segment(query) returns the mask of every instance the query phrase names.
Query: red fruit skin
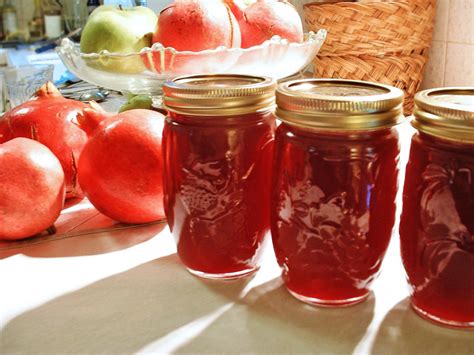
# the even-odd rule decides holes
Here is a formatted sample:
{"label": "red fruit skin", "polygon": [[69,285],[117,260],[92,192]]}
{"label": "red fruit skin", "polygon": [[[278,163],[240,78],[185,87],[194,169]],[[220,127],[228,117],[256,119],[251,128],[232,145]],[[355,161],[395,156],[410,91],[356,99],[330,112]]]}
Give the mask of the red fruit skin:
{"label": "red fruit skin", "polygon": [[241,37],[239,26],[237,21],[229,8],[222,1],[213,1],[185,0],[183,1],[175,1],[164,9],[160,14],[158,20],[157,29],[153,37],[153,43],[158,42],[167,47],[172,47],[179,51],[191,51],[196,52],[208,49],[214,49],[220,46],[225,46],[229,48],[240,47]]}
{"label": "red fruit skin", "polygon": [[242,0],[224,0],[224,3],[228,6],[235,18],[239,21],[243,16],[246,7]]}
{"label": "red fruit skin", "polygon": [[66,198],[75,197],[82,197],[82,191],[77,182],[77,162],[83,147],[87,140],[87,134],[76,125],[72,123],[78,113],[89,105],[62,97],[54,86],[50,83],[52,87],[48,88],[48,92],[43,92],[39,97],[21,104],[0,117],[0,143],[6,142],[14,138],[23,137],[35,140],[47,146],[61,162],[65,176]]}
{"label": "red fruit skin", "polygon": [[60,162],[47,147],[33,140],[24,138],[16,138],[0,145],[0,240],[17,240],[33,236],[51,227],[58,217],[63,207],[65,190],[64,185],[64,174]]}
{"label": "red fruit skin", "polygon": [[291,4],[285,2],[273,1],[264,1],[251,4],[244,11],[244,15],[239,21],[242,39],[241,44],[242,48],[247,48],[259,45],[265,41],[271,39],[274,35],[278,35],[282,38],[286,39],[290,42],[303,42],[303,28],[301,20],[297,11]]}
{"label": "red fruit skin", "polygon": [[[89,200],[100,212],[117,221],[128,223],[144,223],[164,219],[163,199],[162,164],[161,144],[164,116],[159,113],[149,110],[136,109],[124,112],[115,116],[105,118],[98,126],[85,146],[80,158],[78,168],[79,182]],[[87,125],[87,115],[91,112],[87,110],[83,113],[85,117],[83,121]]]}

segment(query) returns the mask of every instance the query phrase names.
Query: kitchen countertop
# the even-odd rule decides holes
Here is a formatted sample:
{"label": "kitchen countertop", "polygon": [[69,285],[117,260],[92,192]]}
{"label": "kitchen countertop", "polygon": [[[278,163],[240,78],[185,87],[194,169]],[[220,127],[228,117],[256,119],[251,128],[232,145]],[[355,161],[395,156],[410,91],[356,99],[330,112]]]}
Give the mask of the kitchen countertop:
{"label": "kitchen countertop", "polygon": [[[379,277],[368,300],[360,305],[337,309],[311,307],[295,299],[286,291],[279,276],[280,272],[269,243],[267,246],[262,267],[254,277],[233,281],[207,281],[193,276],[180,264],[173,239],[165,222],[132,227],[118,224],[98,213],[87,201],[73,201],[63,212],[57,224],[58,231],[54,236],[31,239],[20,243],[0,243],[0,321],[1,325],[0,352],[41,354],[72,353],[94,354],[99,353],[252,353],[423,354],[474,354],[474,332],[440,327],[423,320],[411,310],[399,252],[398,235],[395,231]],[[408,140],[410,129],[406,123],[402,129],[404,140]],[[406,159],[406,145],[401,155]]]}

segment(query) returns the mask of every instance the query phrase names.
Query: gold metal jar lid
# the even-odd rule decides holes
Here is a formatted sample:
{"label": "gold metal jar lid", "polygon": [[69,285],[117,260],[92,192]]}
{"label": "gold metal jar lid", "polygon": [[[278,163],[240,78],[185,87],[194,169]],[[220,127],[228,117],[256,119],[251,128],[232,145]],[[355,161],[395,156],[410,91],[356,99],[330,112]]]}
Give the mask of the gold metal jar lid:
{"label": "gold metal jar lid", "polygon": [[287,123],[294,125],[326,130],[349,131],[374,130],[389,127],[399,123],[404,119],[403,112],[403,91],[392,86],[375,83],[361,81],[337,79],[307,79],[286,82],[278,86],[276,94],[277,109],[276,114],[278,118]]}
{"label": "gold metal jar lid", "polygon": [[415,99],[414,119],[411,124],[419,130],[427,134],[450,140],[454,140],[459,142],[474,143],[474,87],[456,87],[452,88],[442,88],[425,90],[416,94]]}
{"label": "gold metal jar lid", "polygon": [[231,74],[219,74],[215,75],[196,75],[179,77],[165,83],[163,87],[163,104],[166,109],[173,112],[190,115],[209,116],[229,116],[246,114],[266,109],[272,108],[275,101],[275,90],[276,84],[274,80],[265,77]]}

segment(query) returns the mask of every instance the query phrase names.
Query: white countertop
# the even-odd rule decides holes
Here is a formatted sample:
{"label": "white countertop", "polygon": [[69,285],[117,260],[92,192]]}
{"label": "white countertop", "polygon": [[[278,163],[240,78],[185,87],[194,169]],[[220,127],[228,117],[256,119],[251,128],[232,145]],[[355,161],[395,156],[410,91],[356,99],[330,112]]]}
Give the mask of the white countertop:
{"label": "white countertop", "polygon": [[410,309],[407,289],[399,253],[398,234],[394,235],[383,265],[382,273],[375,283],[372,294],[366,302],[352,307],[333,309],[311,307],[295,299],[286,291],[279,277],[280,272],[269,244],[262,267],[254,277],[236,281],[206,281],[189,274],[179,262],[172,236],[164,223],[124,228],[98,213],[86,200],[64,210],[59,222],[57,236],[35,239],[18,244],[0,243],[0,321],[2,328],[0,339],[0,353],[43,354],[81,353],[85,354],[154,353],[246,353],[397,354],[474,354],[474,331],[441,328],[420,318]]}

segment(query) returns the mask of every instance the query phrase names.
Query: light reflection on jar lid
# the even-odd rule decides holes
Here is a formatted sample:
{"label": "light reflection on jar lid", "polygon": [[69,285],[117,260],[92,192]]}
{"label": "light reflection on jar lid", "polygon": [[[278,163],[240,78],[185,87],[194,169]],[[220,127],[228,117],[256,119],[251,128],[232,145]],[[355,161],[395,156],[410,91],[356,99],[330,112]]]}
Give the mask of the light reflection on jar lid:
{"label": "light reflection on jar lid", "polygon": [[319,129],[330,130],[355,131],[380,129],[396,125],[404,119],[402,112],[403,92],[399,89],[386,85],[361,81],[337,79],[306,79],[304,80],[296,80],[284,83],[278,86],[276,96],[277,107],[276,114],[278,118],[289,124]]}
{"label": "light reflection on jar lid", "polygon": [[443,138],[460,142],[474,143],[474,88],[464,87],[458,87],[456,88],[445,88],[431,89],[419,92],[415,97],[415,105],[413,126],[424,133]]}
{"label": "light reflection on jar lid", "polygon": [[163,103],[165,108],[169,111],[183,114],[214,117],[217,116],[224,116],[241,115],[272,108],[275,102],[274,93],[276,84],[274,80],[264,77],[233,74],[218,74],[214,75],[196,75],[179,77],[167,82],[163,86]]}

